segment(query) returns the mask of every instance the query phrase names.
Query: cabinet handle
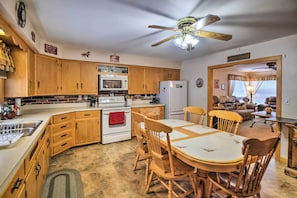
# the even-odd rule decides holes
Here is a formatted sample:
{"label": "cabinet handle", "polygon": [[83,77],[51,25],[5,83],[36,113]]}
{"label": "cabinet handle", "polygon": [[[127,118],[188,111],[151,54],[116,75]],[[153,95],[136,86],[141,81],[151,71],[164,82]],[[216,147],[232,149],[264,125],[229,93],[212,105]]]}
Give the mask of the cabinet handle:
{"label": "cabinet handle", "polygon": [[40,81],[38,81],[37,86],[39,89],[40,87]]}
{"label": "cabinet handle", "polygon": [[67,119],[67,117],[62,117],[61,120]]}
{"label": "cabinet handle", "polygon": [[18,177],[16,181],[13,186],[14,187],[12,187],[10,192],[11,192],[12,195],[14,191],[15,190],[19,189],[19,188],[23,182],[23,179],[19,178]]}
{"label": "cabinet handle", "polygon": [[83,89],[83,83],[81,83],[81,89]]}
{"label": "cabinet handle", "polygon": [[79,89],[79,83],[76,84],[77,89]]}
{"label": "cabinet handle", "polygon": [[68,144],[66,143],[65,143],[60,146],[62,147],[66,145]]}
{"label": "cabinet handle", "polygon": [[59,128],[63,129],[61,128],[66,128],[67,126],[68,125],[64,125]]}
{"label": "cabinet handle", "polygon": [[36,180],[39,175],[41,170],[41,166],[38,162],[35,168],[37,172],[36,176]]}
{"label": "cabinet handle", "polygon": [[84,114],[84,116],[90,116],[92,114]]}
{"label": "cabinet handle", "polygon": [[66,134],[64,134],[59,137],[64,137],[68,135]]}

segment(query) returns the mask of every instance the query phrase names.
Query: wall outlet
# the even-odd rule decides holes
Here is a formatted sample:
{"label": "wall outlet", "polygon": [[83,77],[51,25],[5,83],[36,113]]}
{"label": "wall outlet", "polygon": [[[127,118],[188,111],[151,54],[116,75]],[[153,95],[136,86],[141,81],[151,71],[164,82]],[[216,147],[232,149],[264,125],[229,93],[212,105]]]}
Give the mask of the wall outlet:
{"label": "wall outlet", "polygon": [[286,98],[285,100],[285,104],[289,104],[290,102],[290,98]]}

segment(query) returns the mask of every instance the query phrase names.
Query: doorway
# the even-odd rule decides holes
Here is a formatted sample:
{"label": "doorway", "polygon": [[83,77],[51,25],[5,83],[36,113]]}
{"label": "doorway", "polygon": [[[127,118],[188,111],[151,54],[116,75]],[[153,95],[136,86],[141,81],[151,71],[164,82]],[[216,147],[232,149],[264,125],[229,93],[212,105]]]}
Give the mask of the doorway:
{"label": "doorway", "polygon": [[277,56],[273,56],[248,60],[234,62],[217,65],[209,66],[208,69],[208,107],[207,105],[208,111],[212,110],[213,106],[212,97],[214,92],[214,88],[215,84],[213,76],[214,74],[214,70],[219,69],[225,68],[232,67],[236,65],[253,64],[267,62],[275,62],[277,67],[276,74],[277,81],[276,84],[276,94],[277,98],[276,103],[277,108],[276,111],[276,116],[281,117],[281,105],[282,97],[281,93],[282,93],[281,89],[282,77],[282,57],[283,56],[279,55]]}

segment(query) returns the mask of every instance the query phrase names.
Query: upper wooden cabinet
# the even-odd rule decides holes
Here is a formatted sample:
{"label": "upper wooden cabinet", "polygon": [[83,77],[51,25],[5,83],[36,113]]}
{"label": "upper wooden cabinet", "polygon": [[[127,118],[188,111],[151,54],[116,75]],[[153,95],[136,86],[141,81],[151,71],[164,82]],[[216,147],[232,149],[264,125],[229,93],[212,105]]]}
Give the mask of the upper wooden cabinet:
{"label": "upper wooden cabinet", "polygon": [[161,68],[146,67],[134,66],[130,66],[129,69],[129,94],[149,94],[159,93],[159,81],[163,81],[163,69]]}
{"label": "upper wooden cabinet", "polygon": [[64,94],[75,94],[79,93],[84,94],[97,94],[98,92],[98,80],[97,63],[90,62],[86,62],[70,60],[62,60],[61,63],[61,93]]}
{"label": "upper wooden cabinet", "polygon": [[16,67],[15,71],[8,74],[5,84],[5,97],[22,97],[33,96],[35,93],[35,88],[34,67],[34,54],[29,48],[27,51],[19,50],[21,49],[15,47],[12,51],[12,57],[14,61],[15,69]]}
{"label": "upper wooden cabinet", "polygon": [[145,93],[148,93],[155,94],[159,93],[159,82],[163,80],[163,69],[161,68],[152,68],[148,67],[146,68],[145,69]]}
{"label": "upper wooden cabinet", "polygon": [[163,69],[163,79],[164,81],[171,80],[180,80],[180,70],[178,69]]}
{"label": "upper wooden cabinet", "polygon": [[145,67],[135,66],[130,66],[129,69],[128,75],[129,79],[128,84],[129,84],[128,88],[129,87],[128,93],[131,94],[143,94],[145,91],[145,84],[144,77]]}
{"label": "upper wooden cabinet", "polygon": [[59,93],[60,88],[59,84],[60,84],[58,59],[56,58],[37,54],[35,57],[36,80],[36,95],[54,95]]}

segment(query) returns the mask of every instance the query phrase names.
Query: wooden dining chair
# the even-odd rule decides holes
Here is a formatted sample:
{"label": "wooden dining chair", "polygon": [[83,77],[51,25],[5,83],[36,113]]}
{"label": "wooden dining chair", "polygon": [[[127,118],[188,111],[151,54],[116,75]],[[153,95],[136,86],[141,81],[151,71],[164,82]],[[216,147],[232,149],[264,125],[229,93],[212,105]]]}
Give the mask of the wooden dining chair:
{"label": "wooden dining chair", "polygon": [[241,123],[243,119],[242,116],[235,112],[223,110],[211,110],[213,111],[209,111],[208,115],[210,116],[210,120],[209,125],[210,127],[219,129],[219,130],[228,132],[236,134],[238,133],[239,124]]}
{"label": "wooden dining chair", "polygon": [[184,116],[184,120],[187,121],[193,122],[198,124],[203,125],[205,116],[206,114],[203,108],[196,106],[188,106],[183,108]]}
{"label": "wooden dining chair", "polygon": [[[168,189],[168,197],[171,198],[172,196],[179,197],[185,197],[192,193],[196,194],[195,184],[196,176],[194,168],[186,164],[174,156],[171,146],[170,138],[169,134],[172,132],[172,128],[161,123],[155,120],[149,118],[145,118],[145,128],[146,134],[148,141],[148,145],[149,151],[152,157],[150,165],[150,174],[147,187],[146,185],[146,193],[148,193],[152,182],[153,178],[157,180],[164,186]],[[177,181],[185,182],[187,177],[190,178],[191,185],[192,187],[190,188],[179,183]]]}
{"label": "wooden dining chair", "polygon": [[140,123],[144,123],[145,116],[141,114],[136,112],[132,112],[133,122],[132,127],[133,125],[133,130],[134,130],[137,141],[136,153],[137,153],[134,163],[134,172],[136,169],[139,161],[146,160],[145,183],[144,181],[145,185],[147,185],[149,172],[150,156],[149,152],[148,151],[147,140],[145,136],[145,132],[141,132],[141,128]]}
{"label": "wooden dining chair", "polygon": [[260,198],[261,181],[269,163],[279,143],[280,139],[279,137],[275,137],[261,141],[253,138],[244,140],[243,143],[242,153],[244,156],[242,164],[239,170],[235,172],[220,173],[216,172],[210,172],[208,175],[209,182],[210,182],[208,194],[207,194],[209,198],[212,192],[218,196],[223,197],[223,195],[227,195],[229,197],[246,197],[255,196]]}
{"label": "wooden dining chair", "polygon": [[151,108],[141,108],[139,111],[139,112],[147,117],[152,119],[157,120],[161,119],[161,115],[160,108],[158,107],[153,107]]}

